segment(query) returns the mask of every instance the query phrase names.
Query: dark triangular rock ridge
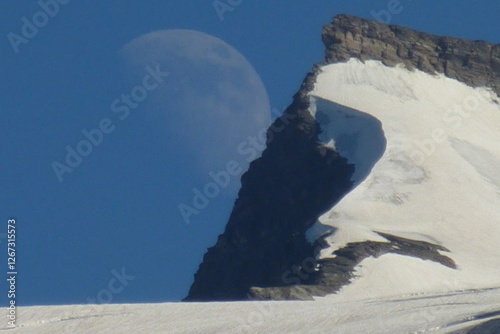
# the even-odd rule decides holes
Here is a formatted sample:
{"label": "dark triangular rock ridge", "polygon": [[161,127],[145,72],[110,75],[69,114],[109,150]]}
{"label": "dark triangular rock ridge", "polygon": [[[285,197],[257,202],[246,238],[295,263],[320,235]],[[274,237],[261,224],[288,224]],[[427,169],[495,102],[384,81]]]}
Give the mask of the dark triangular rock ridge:
{"label": "dark triangular rock ridge", "polygon": [[385,25],[377,22],[346,15],[338,15],[330,25],[324,27],[322,37],[326,47],[326,60],[314,66],[305,79],[293,102],[269,129],[267,147],[260,158],[252,162],[248,171],[241,178],[242,185],[227,226],[213,247],[209,248],[197,272],[186,301],[261,299],[303,299],[335,292],[352,279],[354,267],[367,256],[375,257],[391,252],[432,260],[452,268],[456,267],[451,259],[438,253],[447,250],[437,245],[385,235],[389,243],[370,242],[349,244],[335,253],[335,260],[316,261],[315,257],[323,245],[321,239],[310,245],[304,234],[317,220],[319,216],[338,202],[352,187],[351,176],[355,168],[333,150],[325,147],[318,140],[319,126],[308,111],[309,103],[308,93],[312,90],[320,66],[330,63],[345,62],[351,58],[379,60],[388,66],[402,64],[411,69],[417,68],[428,73],[441,73],[472,86],[487,86],[500,94],[500,46],[485,42],[435,36],[401,27]]}

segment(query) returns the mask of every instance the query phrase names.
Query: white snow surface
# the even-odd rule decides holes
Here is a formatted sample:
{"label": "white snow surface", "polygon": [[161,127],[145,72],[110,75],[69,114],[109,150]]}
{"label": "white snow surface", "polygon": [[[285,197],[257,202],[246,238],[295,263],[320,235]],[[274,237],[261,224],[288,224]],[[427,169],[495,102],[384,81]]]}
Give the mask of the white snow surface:
{"label": "white snow surface", "polygon": [[387,254],[376,259],[368,257],[357,269],[357,278],[338,293],[345,298],[372,298],[415,293],[440,293],[449,291],[500,286],[500,107],[496,94],[486,88],[473,88],[442,75],[432,75],[417,70],[411,71],[401,67],[387,67],[377,61],[361,61],[353,59],[346,63],[340,63],[323,66],[317,78],[314,90],[310,93],[312,114],[316,117],[323,131],[320,138],[325,145],[333,146],[357,168],[353,178],[355,188],[330,210],[321,216],[318,223],[309,232],[309,237],[316,238],[329,227],[334,233],[326,238],[331,247],[321,252],[321,258],[330,257],[333,252],[349,243],[370,240],[386,242],[376,231],[412,239],[426,241],[446,247],[451,252],[440,252],[456,261],[458,269],[452,269],[431,261],[426,261],[401,255]]}
{"label": "white snow surface", "polygon": [[466,291],[451,293],[444,295],[405,295],[397,297],[346,301],[334,295],[311,301],[190,303],[132,304],[98,305],[45,306],[22,307],[18,309],[18,327],[6,331],[6,333],[67,334],[90,333],[94,334],[149,333],[186,334],[237,334],[244,333],[267,334],[318,334],[322,333],[345,334],[371,333],[378,334],[429,333],[449,333],[500,317],[500,314],[490,314],[479,320],[475,320],[476,316],[500,310],[500,288],[490,290]]}

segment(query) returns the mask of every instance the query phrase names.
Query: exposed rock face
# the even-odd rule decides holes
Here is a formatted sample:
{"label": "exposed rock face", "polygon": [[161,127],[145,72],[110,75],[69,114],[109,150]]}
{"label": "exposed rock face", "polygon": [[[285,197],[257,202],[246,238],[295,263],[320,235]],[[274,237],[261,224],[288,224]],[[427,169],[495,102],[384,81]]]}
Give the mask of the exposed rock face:
{"label": "exposed rock face", "polygon": [[309,257],[314,257],[316,245],[312,245],[306,240],[305,232],[317,219],[323,213],[339,200],[351,187],[351,176],[355,168],[333,150],[322,146],[318,141],[319,128],[315,120],[307,110],[309,104],[307,94],[314,82],[315,75],[312,71],[307,77],[299,93],[295,95],[293,103],[285,112],[269,129],[267,147],[261,158],[252,162],[248,172],[241,177],[242,186],[225,231],[218,239],[216,245],[207,251],[186,300],[233,300],[246,299],[252,286],[272,287],[285,285],[281,276],[291,267]]}
{"label": "exposed rock face", "polygon": [[420,258],[420,259],[433,261],[454,269],[458,267],[452,259],[439,253],[450,251],[444,247],[427,242],[408,239],[384,233],[377,233],[390,242],[379,242],[371,241],[351,243],[331,254],[336,257],[317,260],[303,261],[300,273],[289,271],[284,274],[284,282],[290,286],[283,286],[267,288],[254,287],[250,289],[250,298],[255,299],[271,300],[294,299],[312,299],[312,296],[323,296],[339,291],[343,286],[348,284],[354,277],[354,270],[366,257],[373,257],[377,258],[385,254],[391,253]]}
{"label": "exposed rock face", "polygon": [[428,73],[443,73],[448,77],[459,80],[473,87],[490,87],[500,96],[500,46],[482,41],[473,41],[457,38],[436,36],[402,27],[384,24],[347,15],[339,15],[334,19],[332,24],[325,26],[322,35],[323,41],[326,46],[326,59],[328,63],[344,62],[352,58],[357,58],[361,60],[379,60],[387,66],[394,66],[398,64],[404,64],[411,69],[415,68]]}
{"label": "exposed rock face", "polygon": [[323,31],[323,40],[326,46],[326,61],[315,65],[305,79],[292,104],[268,131],[268,143],[262,157],[251,163],[249,171],[242,176],[242,186],[225,230],[213,247],[209,248],[197,273],[186,300],[192,301],[259,299],[304,299],[335,292],[352,279],[355,266],[368,256],[377,257],[391,252],[438,262],[452,268],[456,267],[453,261],[438,252],[447,250],[433,244],[386,235],[387,243],[365,242],[350,244],[335,252],[335,259],[315,261],[316,256],[322,245],[322,238],[312,245],[306,240],[305,233],[322,213],[334,206],[352,187],[351,177],[355,168],[333,150],[325,147],[318,140],[319,126],[308,110],[309,104],[308,94],[312,89],[321,65],[346,61],[351,58],[379,60],[389,67],[401,64],[430,73],[439,72],[473,86],[488,86],[500,94],[500,46],[482,42],[435,36],[396,26],[389,26],[376,22],[340,14]]}

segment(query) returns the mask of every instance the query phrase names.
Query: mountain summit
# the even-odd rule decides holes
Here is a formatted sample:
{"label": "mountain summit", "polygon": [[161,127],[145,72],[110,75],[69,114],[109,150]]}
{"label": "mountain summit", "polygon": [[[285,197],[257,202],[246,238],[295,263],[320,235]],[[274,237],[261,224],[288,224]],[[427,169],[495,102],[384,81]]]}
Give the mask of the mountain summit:
{"label": "mountain summit", "polygon": [[430,74],[441,73],[447,77],[464,83],[472,87],[489,87],[500,95],[500,45],[493,44],[483,41],[474,41],[450,37],[437,36],[403,27],[392,25],[388,25],[348,15],[340,15],[335,17],[332,23],[323,28],[322,38],[326,47],[325,54],[327,63],[345,62],[353,58],[363,61],[370,60],[377,60],[390,67],[403,63],[408,70],[416,69]]}
{"label": "mountain summit", "polygon": [[268,130],[267,148],[242,177],[242,186],[225,231],[205,254],[186,301],[261,299],[305,299],[335,293],[346,298],[371,297],[491,288],[500,285],[500,227],[498,215],[500,204],[500,154],[498,125],[500,121],[500,45],[448,37],[442,37],[342,14],[324,27],[322,36],[326,49],[325,60],[315,65],[307,75],[293,102]]}

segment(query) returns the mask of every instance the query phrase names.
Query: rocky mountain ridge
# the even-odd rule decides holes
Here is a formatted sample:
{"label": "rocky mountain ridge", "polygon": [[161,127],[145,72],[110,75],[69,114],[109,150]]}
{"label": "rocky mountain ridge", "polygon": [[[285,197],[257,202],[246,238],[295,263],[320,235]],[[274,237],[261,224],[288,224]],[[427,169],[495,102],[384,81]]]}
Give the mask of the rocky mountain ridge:
{"label": "rocky mountain ridge", "polygon": [[356,58],[362,60],[378,60],[387,66],[395,66],[402,63],[409,69],[418,69],[427,73],[443,73],[448,77],[462,82],[473,87],[490,87],[500,96],[500,45],[489,43],[485,41],[475,41],[451,37],[437,36],[394,25],[388,25],[348,15],[340,15],[335,17],[332,23],[323,28],[322,38],[326,47],[325,54],[327,63],[345,62],[351,58]]}

